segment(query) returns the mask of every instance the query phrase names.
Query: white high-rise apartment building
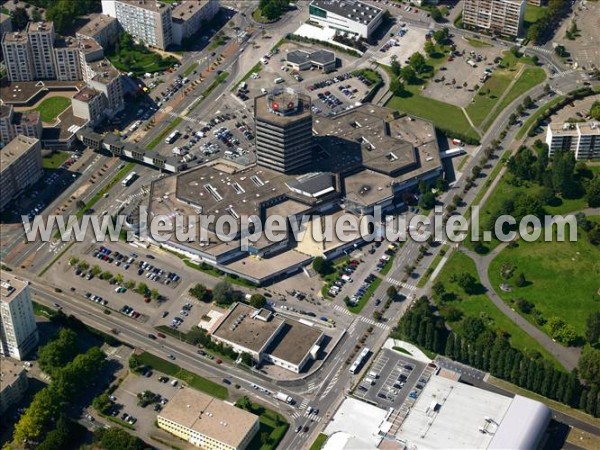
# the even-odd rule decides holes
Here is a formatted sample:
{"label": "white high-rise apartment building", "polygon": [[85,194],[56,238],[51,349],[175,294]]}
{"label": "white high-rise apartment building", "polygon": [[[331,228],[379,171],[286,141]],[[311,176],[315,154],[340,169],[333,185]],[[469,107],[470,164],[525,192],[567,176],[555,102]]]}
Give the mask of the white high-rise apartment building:
{"label": "white high-rise apartment building", "polygon": [[517,36],[522,32],[526,0],[464,0],[462,20],[465,26],[478,28],[499,34],[513,36]]}
{"label": "white high-rise apartment building", "polygon": [[581,160],[600,159],[600,122],[592,122],[586,123],[564,123],[563,125],[555,124],[550,124],[547,129],[546,142],[549,148],[549,156],[553,155],[558,151],[569,151],[574,152],[576,160]]}
{"label": "white high-rise apartment building", "polygon": [[9,79],[12,81],[32,81],[34,78],[33,60],[27,34],[22,32],[11,32],[9,33],[4,33],[2,37],[2,48]]}
{"label": "white high-rise apartment building", "polygon": [[38,344],[39,338],[29,288],[29,282],[3,271],[0,277],[0,350],[2,354],[21,361]]}
{"label": "white high-rise apartment building", "polygon": [[102,0],[102,10],[103,14],[116,18],[123,29],[136,39],[144,42],[144,44],[164,50],[173,42],[171,7],[167,4],[158,2],[155,0]]}
{"label": "white high-rise apartment building", "polygon": [[54,43],[55,35],[53,22],[30,22],[27,28],[27,32],[31,49],[33,67],[35,80],[42,79],[56,79],[56,75],[54,57]]}

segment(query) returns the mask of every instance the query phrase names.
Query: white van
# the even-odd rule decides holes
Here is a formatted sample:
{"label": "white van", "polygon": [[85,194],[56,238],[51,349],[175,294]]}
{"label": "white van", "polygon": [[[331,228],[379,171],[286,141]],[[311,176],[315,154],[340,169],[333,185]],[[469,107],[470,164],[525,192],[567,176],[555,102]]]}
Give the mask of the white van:
{"label": "white van", "polygon": [[370,371],[368,374],[369,377],[373,379],[377,379],[379,375],[375,372],[374,371]]}
{"label": "white van", "polygon": [[364,380],[367,384],[372,385],[376,384],[375,383],[374,379],[370,378],[371,377],[366,377]]}
{"label": "white van", "polygon": [[280,77],[279,77],[275,79],[274,82],[275,84],[279,84],[284,82],[284,79]]}

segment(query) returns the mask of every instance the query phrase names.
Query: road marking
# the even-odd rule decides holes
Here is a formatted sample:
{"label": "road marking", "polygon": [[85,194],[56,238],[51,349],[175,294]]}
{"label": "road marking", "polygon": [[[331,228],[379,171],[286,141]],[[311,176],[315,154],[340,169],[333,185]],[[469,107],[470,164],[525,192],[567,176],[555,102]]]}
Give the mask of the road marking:
{"label": "road marking", "polygon": [[414,285],[403,283],[401,281],[393,279],[389,277],[388,276],[385,280],[386,282],[410,291],[414,291],[418,288]]}
{"label": "road marking", "polygon": [[354,315],[346,308],[336,304],[335,306],[334,304],[334,310],[339,311],[347,315],[352,316]]}

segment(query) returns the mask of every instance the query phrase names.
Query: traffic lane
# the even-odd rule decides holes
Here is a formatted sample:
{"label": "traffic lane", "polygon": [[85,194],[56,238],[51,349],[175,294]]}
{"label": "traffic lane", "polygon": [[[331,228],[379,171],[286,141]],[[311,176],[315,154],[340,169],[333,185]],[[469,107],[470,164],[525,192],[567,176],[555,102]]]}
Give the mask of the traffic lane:
{"label": "traffic lane", "polygon": [[95,310],[91,310],[80,298],[69,298],[64,294],[50,292],[46,286],[39,287],[32,282],[31,289],[37,301],[51,308],[56,309],[58,304],[66,314],[74,314],[84,322],[93,327],[110,334],[114,328],[118,331],[117,338],[162,358],[171,354],[176,355],[176,360],[183,361],[193,372],[212,377],[217,373],[219,377],[232,379],[239,384],[257,384],[267,387],[274,392],[281,391],[302,402],[303,398],[298,393],[270,382],[254,377],[249,373],[236,367],[223,364],[209,363],[199,357],[195,351],[191,351],[192,346],[175,339],[168,338],[161,340],[154,340],[148,337],[154,329],[139,323],[130,323],[125,316],[98,314]]}

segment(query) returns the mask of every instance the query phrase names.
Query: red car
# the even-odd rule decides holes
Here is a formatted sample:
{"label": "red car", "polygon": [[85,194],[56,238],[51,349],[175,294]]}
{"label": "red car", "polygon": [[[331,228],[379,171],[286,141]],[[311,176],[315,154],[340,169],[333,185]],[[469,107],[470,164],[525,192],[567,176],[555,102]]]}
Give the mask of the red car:
{"label": "red car", "polygon": [[157,336],[161,338],[166,338],[166,335],[160,332],[159,333],[158,331]]}
{"label": "red car", "polygon": [[222,362],[222,360],[221,359],[217,359],[214,361],[218,364],[221,364]]}

